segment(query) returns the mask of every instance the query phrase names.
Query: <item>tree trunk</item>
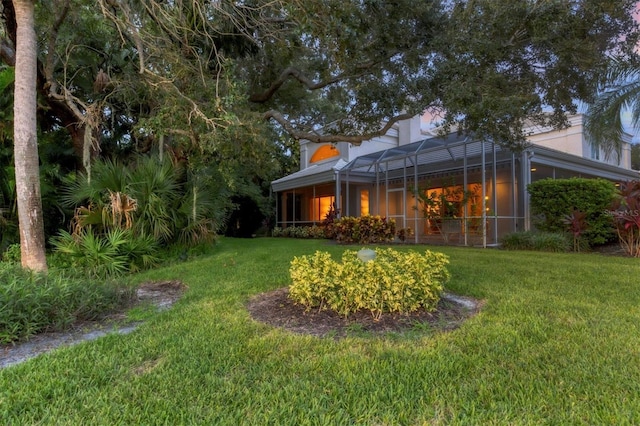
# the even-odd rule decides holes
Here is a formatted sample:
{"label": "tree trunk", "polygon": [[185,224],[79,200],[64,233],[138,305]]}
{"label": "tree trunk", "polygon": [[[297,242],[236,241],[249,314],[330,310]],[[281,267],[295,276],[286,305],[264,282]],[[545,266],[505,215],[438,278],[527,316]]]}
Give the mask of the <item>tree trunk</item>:
{"label": "tree trunk", "polygon": [[13,0],[16,15],[17,29],[14,106],[14,146],[15,170],[22,266],[37,271],[46,271],[45,244],[39,172],[39,162],[37,142],[36,104],[37,58],[37,44],[35,30],[35,7],[34,0]]}

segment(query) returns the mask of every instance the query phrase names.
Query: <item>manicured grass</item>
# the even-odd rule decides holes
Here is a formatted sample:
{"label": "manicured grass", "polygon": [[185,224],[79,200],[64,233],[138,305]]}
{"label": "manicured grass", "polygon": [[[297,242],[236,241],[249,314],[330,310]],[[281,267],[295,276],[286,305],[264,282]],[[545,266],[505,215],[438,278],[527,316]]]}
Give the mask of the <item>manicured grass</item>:
{"label": "manicured grass", "polygon": [[141,274],[138,279],[182,279],[190,289],[171,310],[152,315],[144,325],[130,335],[113,335],[54,352],[0,371],[0,424],[214,424],[218,425],[455,424],[640,424],[640,264],[637,260],[586,254],[557,254],[452,248],[434,248],[451,256],[449,291],[484,299],[486,303],[481,313],[453,332],[435,335],[428,330],[377,338],[354,337],[338,341],[293,334],[252,321],[243,306],[251,295],[288,285],[288,265],[293,256],[325,249],[337,255],[345,248],[317,240],[256,239],[252,240],[223,239],[210,256]]}

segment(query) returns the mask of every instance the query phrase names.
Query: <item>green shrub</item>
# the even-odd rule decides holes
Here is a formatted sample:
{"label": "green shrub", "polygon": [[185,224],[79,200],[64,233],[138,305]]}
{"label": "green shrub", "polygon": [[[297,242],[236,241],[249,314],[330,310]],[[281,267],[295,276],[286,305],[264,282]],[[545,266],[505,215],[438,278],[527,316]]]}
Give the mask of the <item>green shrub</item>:
{"label": "green shrub", "polygon": [[369,310],[377,319],[384,313],[392,312],[407,313],[423,308],[429,311],[435,309],[442,293],[444,283],[450,278],[447,268],[448,256],[427,250],[423,255],[415,251],[401,252],[389,248],[385,249],[377,248],[375,260],[364,262],[357,258],[357,251],[347,250],[343,253],[342,262],[335,262],[329,253],[318,251],[313,255],[296,257],[291,261],[290,274],[293,282],[289,289],[289,296],[296,302],[308,308],[330,309],[345,316],[361,310]]}
{"label": "green shrub", "polygon": [[529,250],[553,252],[565,252],[570,250],[571,244],[566,234],[560,233],[539,232],[531,231],[517,232],[504,235],[500,240],[502,248],[509,250]]}
{"label": "green shrub", "polygon": [[56,237],[52,238],[51,242],[55,251],[63,257],[53,256],[58,266],[64,266],[83,269],[89,276],[96,277],[116,276],[148,268],[156,264],[158,260],[154,254],[157,249],[156,240],[150,236],[136,237],[130,230],[114,229],[108,231],[103,235],[96,235],[91,228],[86,228],[76,235],[63,231]]}
{"label": "green shrub", "polygon": [[388,219],[384,217],[366,215],[368,216],[356,217],[345,216],[333,222],[332,231],[335,237],[338,242],[350,244],[368,244],[388,242],[394,240],[396,233],[396,225],[394,219]]}
{"label": "green shrub", "polygon": [[589,245],[596,245],[605,243],[615,238],[612,218],[607,213],[615,196],[615,187],[612,182],[602,179],[573,178],[569,179],[541,179],[527,186],[530,197],[531,214],[537,216],[535,227],[541,231],[557,233],[564,233],[569,229],[565,221],[566,217],[576,210],[585,214],[584,220],[587,226],[582,236]]}
{"label": "green shrub", "polygon": [[206,167],[187,170],[171,162],[167,156],[163,161],[154,156],[141,155],[132,158],[126,163],[106,159],[93,162],[91,175],[80,173],[69,177],[63,190],[61,200],[65,207],[76,209],[72,222],[73,226],[81,228],[92,227],[95,234],[105,233],[109,229],[117,228],[131,230],[136,237],[152,236],[161,247],[177,242],[188,245],[196,245],[203,242],[210,243],[215,239],[217,231],[224,226],[227,215],[233,206],[223,178],[215,168]]}
{"label": "green shrub", "polygon": [[20,244],[12,244],[7,247],[6,251],[2,255],[2,260],[6,262],[13,263],[21,263],[21,248]]}
{"label": "green shrub", "polygon": [[19,265],[0,264],[0,344],[27,338],[41,331],[61,330],[77,320],[89,320],[97,318],[125,301],[131,295],[116,283],[102,281],[90,283],[79,277],[72,277],[57,270],[50,270],[48,274],[36,274],[23,269]]}
{"label": "green shrub", "polygon": [[320,226],[314,225],[312,226],[301,226],[299,227],[295,226],[285,227],[287,228],[275,227],[272,231],[272,236],[275,237],[296,238],[309,239],[322,239],[327,238],[325,233],[325,229]]}

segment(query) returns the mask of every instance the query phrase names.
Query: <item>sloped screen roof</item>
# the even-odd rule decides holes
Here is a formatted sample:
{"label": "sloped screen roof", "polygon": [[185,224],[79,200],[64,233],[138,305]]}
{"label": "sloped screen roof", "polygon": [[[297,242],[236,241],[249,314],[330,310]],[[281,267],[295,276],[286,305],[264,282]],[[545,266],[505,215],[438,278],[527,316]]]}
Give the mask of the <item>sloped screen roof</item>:
{"label": "sloped screen roof", "polygon": [[[479,157],[482,151],[482,142],[463,135],[451,135],[447,137],[431,138],[405,145],[361,156],[348,163],[341,171],[359,173],[373,173],[377,171],[389,171],[404,168],[408,164],[417,166],[461,160],[465,157]],[[501,148],[496,146],[497,151]],[[492,146],[488,144],[487,149]]]}

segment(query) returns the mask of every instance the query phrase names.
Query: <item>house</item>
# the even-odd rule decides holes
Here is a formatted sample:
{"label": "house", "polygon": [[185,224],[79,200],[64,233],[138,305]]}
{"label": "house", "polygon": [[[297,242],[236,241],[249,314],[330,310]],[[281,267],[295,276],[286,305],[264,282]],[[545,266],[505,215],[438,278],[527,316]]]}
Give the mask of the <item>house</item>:
{"label": "house", "polygon": [[640,178],[639,173],[631,169],[630,148],[631,135],[627,135],[622,151],[608,157],[590,145],[583,130],[583,115],[569,116],[569,128],[559,129],[531,127],[527,130],[529,145],[520,152],[510,151],[490,141],[457,134],[440,137],[433,131],[425,130],[420,116],[399,122],[386,134],[357,146],[348,143],[320,144],[300,141],[300,171],[271,182],[277,205],[277,227],[305,226],[320,223],[334,205],[342,216],[378,215],[395,219],[397,228],[412,228],[415,242],[440,242],[484,246],[496,244],[503,234],[532,228],[526,185],[539,179],[581,177],[626,181]]}

